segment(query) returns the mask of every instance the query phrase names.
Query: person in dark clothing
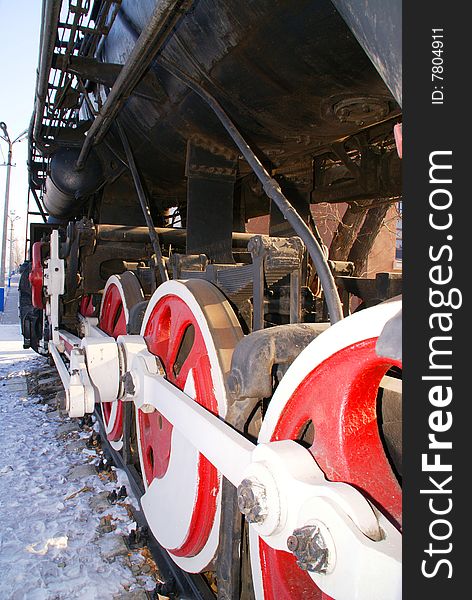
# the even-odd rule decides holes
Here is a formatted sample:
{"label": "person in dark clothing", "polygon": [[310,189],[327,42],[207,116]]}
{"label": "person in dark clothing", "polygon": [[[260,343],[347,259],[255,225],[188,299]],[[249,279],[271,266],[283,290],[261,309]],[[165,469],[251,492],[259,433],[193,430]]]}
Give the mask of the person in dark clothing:
{"label": "person in dark clothing", "polygon": [[19,286],[19,314],[22,333],[24,339],[23,348],[31,348],[39,353],[39,343],[41,338],[42,324],[42,311],[32,306],[32,299],[31,284],[29,280],[29,275],[31,271],[31,261],[24,261],[19,268],[20,275]]}

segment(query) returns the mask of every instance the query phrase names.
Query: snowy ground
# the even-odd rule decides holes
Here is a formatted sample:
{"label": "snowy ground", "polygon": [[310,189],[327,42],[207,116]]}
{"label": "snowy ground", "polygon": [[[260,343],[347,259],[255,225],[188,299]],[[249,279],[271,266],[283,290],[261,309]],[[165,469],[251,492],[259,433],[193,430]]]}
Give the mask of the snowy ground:
{"label": "snowy ground", "polygon": [[[0,599],[11,600],[135,599],[148,597],[144,589],[152,590],[156,583],[148,560],[138,550],[129,554],[122,537],[136,526],[130,515],[130,504],[137,506],[135,499],[126,498],[120,503],[110,504],[107,499],[108,493],[124,484],[130,492],[122,470],[98,475],[94,467],[99,461],[97,450],[87,448],[86,443],[92,432],[79,428],[77,421],[68,419],[55,408],[50,396],[46,401],[43,391],[57,384],[46,360],[29,350],[23,350],[18,325],[0,324],[0,479]],[[36,395],[28,397],[27,378],[36,380],[40,377]]]}

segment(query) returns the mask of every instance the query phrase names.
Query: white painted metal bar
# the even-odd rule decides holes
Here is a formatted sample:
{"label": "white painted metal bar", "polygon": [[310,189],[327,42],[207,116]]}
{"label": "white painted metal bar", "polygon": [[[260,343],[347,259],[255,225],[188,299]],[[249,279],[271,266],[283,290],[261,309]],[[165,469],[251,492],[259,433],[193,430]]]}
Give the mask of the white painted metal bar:
{"label": "white painted metal bar", "polygon": [[402,380],[385,375],[382,379],[380,383],[380,387],[392,391],[402,394]]}
{"label": "white painted metal bar", "polygon": [[95,338],[106,338],[110,337],[107,333],[102,330],[97,326],[93,325],[90,325],[89,328],[88,332],[88,336]]}
{"label": "white painted metal bar", "polygon": [[59,341],[59,345],[58,350],[66,355],[70,359],[71,350],[76,347],[79,348],[81,344],[81,339],[78,337],[64,330],[59,330],[58,333]]}
{"label": "white painted metal bar", "polygon": [[63,361],[61,356],[53,341],[50,341],[48,347],[49,347],[49,351],[54,361],[65,390],[68,390],[70,386],[70,375],[68,369]]}
{"label": "white painted metal bar", "polygon": [[136,391],[146,403],[152,405],[214,465],[233,485],[238,486],[244,477],[244,473],[251,462],[252,455],[255,445],[180,390],[159,375],[144,374],[139,382],[143,387]]}
{"label": "white painted metal bar", "polygon": [[50,257],[46,262],[46,267],[44,270],[44,283],[48,299],[49,309],[48,313],[52,331],[52,338],[55,345],[58,346],[60,342],[59,337],[59,296],[64,294],[64,260],[59,258],[59,235],[57,230],[53,230],[51,234],[50,245]]}

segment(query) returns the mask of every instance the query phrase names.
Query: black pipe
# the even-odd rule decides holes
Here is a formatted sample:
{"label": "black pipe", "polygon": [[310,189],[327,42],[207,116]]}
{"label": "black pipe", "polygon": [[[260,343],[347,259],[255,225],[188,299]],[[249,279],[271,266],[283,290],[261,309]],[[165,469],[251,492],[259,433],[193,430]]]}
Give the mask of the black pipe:
{"label": "black pipe", "polygon": [[127,138],[118,120],[117,119],[116,124],[128,162],[128,166],[132,175],[136,190],[143,214],[145,218],[154,252],[156,256],[157,265],[161,276],[162,282],[169,280],[169,278],[164,260],[162,254],[159,239],[151,215],[148,201],[142,183],[140,176],[137,169],[132,151]]}
{"label": "black pipe", "polygon": [[101,141],[134,88],[141,79],[158,52],[172,33],[176,25],[193,3],[193,0],[161,0],[157,4],[147,26],[141,33],[135,45],[110,92],[100,112],[93,122],[88,132],[77,161],[76,168],[82,169],[92,145]]}
{"label": "black pipe", "polygon": [[49,75],[52,63],[56,40],[56,36],[54,32],[56,29],[61,10],[62,0],[43,0],[42,17],[41,21],[44,25],[41,31],[40,54],[36,92],[35,115],[34,125],[32,135],[33,140],[38,141],[41,128],[47,93],[48,89]]}
{"label": "black pipe", "polygon": [[324,292],[331,323],[335,323],[343,318],[342,306],[332,273],[321,247],[312,232],[282,192],[278,182],[272,178],[238,130],[230,118],[215,98],[191,77],[181,71],[178,67],[161,56],[157,60],[162,67],[181,81],[196,93],[210,106],[237,146],[261,183],[268,197],[273,200],[285,218],[306,245],[309,254],[313,261]]}
{"label": "black pipe", "polygon": [[[146,227],[106,224],[97,224],[95,226],[97,233],[97,238],[102,241],[128,242],[145,243],[149,238],[149,229]],[[184,228],[160,227],[155,227],[156,233],[163,242],[179,246],[185,249],[187,230]],[[247,247],[248,242],[253,238],[255,234],[239,232],[233,232],[232,237],[233,243],[233,247],[242,249]]]}

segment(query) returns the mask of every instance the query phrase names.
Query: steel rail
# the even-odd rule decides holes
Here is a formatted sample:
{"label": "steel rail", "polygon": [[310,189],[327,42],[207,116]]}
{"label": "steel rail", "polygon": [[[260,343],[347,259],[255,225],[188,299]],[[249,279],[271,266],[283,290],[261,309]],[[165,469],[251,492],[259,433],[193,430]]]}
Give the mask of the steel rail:
{"label": "steel rail", "polygon": [[[157,541],[149,529],[148,536],[148,547],[158,567],[160,574],[165,581],[174,581],[180,592],[180,597],[196,600],[215,600],[215,596],[204,579],[200,574],[189,573],[183,570],[172,560],[167,552]],[[133,465],[129,464],[119,451],[114,450],[108,442],[102,417],[100,411],[96,409],[94,414],[100,426],[101,440],[102,447],[105,446],[107,454],[111,457],[116,467],[123,469],[127,475],[133,492],[139,502],[144,490],[141,478]],[[148,527],[143,511],[133,513],[138,527]],[[125,419],[131,417],[125,413]]]}

